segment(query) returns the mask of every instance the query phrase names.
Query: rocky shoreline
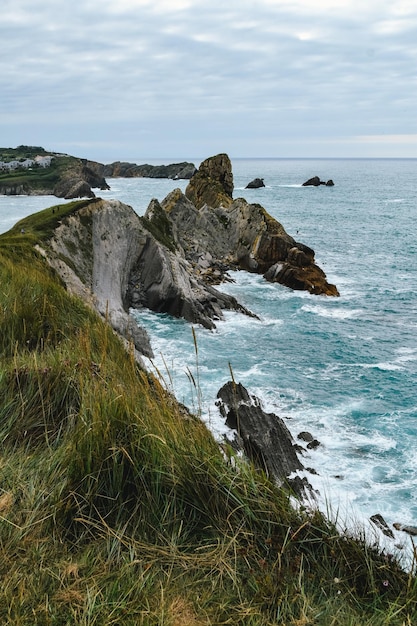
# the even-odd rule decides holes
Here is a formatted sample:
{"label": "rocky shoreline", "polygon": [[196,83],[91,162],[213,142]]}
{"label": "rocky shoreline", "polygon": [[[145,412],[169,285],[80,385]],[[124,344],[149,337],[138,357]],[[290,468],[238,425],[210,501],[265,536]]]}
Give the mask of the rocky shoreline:
{"label": "rocky shoreline", "polygon": [[258,204],[251,204],[241,198],[233,199],[233,177],[230,159],[223,154],[205,160],[187,186],[185,193],[176,188],[161,202],[153,198],[143,218],[137,216],[132,208],[118,201],[95,199],[70,216],[63,219],[54,232],[46,256],[70,288],[89,297],[101,314],[108,314],[113,325],[121,334],[132,338],[139,353],[149,355],[149,343],[143,340],[143,332],[138,338],[129,319],[129,309],[146,307],[157,312],[164,312],[213,329],[226,308],[253,315],[234,298],[217,290],[215,286],[228,278],[228,270],[241,270],[263,274],[266,280],[280,283],[290,288],[306,290],[313,294],[338,296],[337,287],[327,282],[324,272],[314,261],[314,250],[292,239],[281,225]]}
{"label": "rocky shoreline", "polygon": [[111,189],[105,178],[124,177],[137,177],[181,179],[190,179],[197,170],[193,163],[184,162],[165,165],[138,165],[134,163],[116,162],[107,165],[101,163],[64,154],[46,151],[42,147],[20,146],[14,149],[0,148],[0,195],[54,195],[60,198],[68,199],[97,197],[93,189],[106,190]]}
{"label": "rocky shoreline", "polygon": [[[241,198],[233,199],[233,175],[229,156],[221,154],[205,160],[190,181],[184,193],[177,188],[160,202],[153,198],[143,218],[139,217],[132,208],[116,200],[93,199],[84,203],[72,213],[63,217],[46,246],[40,250],[67,286],[69,291],[80,296],[109,321],[115,331],[134,349],[137,360],[142,363],[142,356],[152,357],[152,346],[146,331],[138,325],[130,310],[146,308],[179,317],[212,329],[227,308],[248,315],[254,315],[234,298],[216,289],[216,285],[229,278],[228,270],[237,270],[260,273],[267,280],[278,282],[292,289],[304,289],[313,294],[338,296],[337,286],[328,284],[324,273],[315,263],[313,250],[292,238],[281,225],[258,204],[251,204]],[[259,400],[239,384],[231,380],[218,393],[218,408],[225,421],[237,434],[229,444],[240,450],[256,465],[281,485],[286,486],[301,497],[314,498],[314,491],[305,475],[315,471],[304,466],[300,457],[320,444],[310,433],[300,433],[297,438],[304,443],[296,443],[282,419],[263,410]],[[371,520],[382,533],[386,525],[382,517],[378,515]],[[394,528],[413,534],[414,530],[399,524]]]}

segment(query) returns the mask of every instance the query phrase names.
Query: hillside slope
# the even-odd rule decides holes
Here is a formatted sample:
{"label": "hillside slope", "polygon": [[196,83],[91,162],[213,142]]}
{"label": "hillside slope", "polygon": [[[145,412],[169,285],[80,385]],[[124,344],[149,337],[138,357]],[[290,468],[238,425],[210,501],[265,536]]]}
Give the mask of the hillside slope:
{"label": "hillside slope", "polygon": [[6,625],[189,625],[216,624],[253,625],[410,625],[417,622],[415,577],[402,570],[390,556],[365,543],[359,532],[354,538],[342,534],[319,513],[292,507],[289,493],[273,484],[265,474],[214,441],[204,424],[175,401],[156,379],[143,370],[103,317],[66,290],[61,280],[37,250],[45,245],[64,214],[70,215],[84,204],[78,202],[62,206],[60,215],[49,209],[33,217],[23,232],[20,224],[0,237],[0,426],[1,453],[0,474],[0,622]]}

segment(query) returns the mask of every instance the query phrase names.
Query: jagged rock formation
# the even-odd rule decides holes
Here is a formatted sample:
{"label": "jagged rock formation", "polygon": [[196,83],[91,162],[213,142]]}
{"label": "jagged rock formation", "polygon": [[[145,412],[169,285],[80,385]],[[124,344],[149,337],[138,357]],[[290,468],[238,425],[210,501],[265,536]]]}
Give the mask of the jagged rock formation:
{"label": "jagged rock formation", "polygon": [[67,199],[82,198],[94,198],[95,194],[91,188],[98,188],[101,190],[106,190],[110,189],[103,176],[98,173],[88,166],[87,161],[75,159],[67,169],[63,171],[59,180],[53,188],[53,194],[58,197]]}
{"label": "jagged rock formation", "polygon": [[[336,286],[328,283],[324,272],[314,263],[314,251],[306,245],[295,241],[275,219],[259,204],[251,204],[242,198],[233,199],[233,176],[230,160],[224,153],[203,162],[183,193],[178,189],[171,192],[161,204],[164,214],[170,225],[173,241],[182,248],[186,257],[202,275],[220,282],[228,269],[241,269],[262,274],[271,282],[278,282],[296,290],[306,290],[313,294],[338,295]],[[155,220],[151,215],[145,215],[151,224]]]}
{"label": "jagged rock formation", "polygon": [[265,187],[264,180],[263,178],[256,178],[247,184],[245,188],[248,189],[255,189]]}
{"label": "jagged rock formation", "polygon": [[231,162],[227,154],[220,154],[202,162],[198,170],[192,178],[186,189],[186,196],[197,209],[201,209],[206,204],[211,207],[227,207],[231,205],[233,200],[233,178]]}
{"label": "jagged rock formation", "polygon": [[290,476],[304,468],[297,454],[297,449],[290,432],[281,418],[272,413],[267,413],[263,410],[259,399],[249,394],[245,387],[233,381],[228,381],[219,391],[217,395],[218,400],[217,405],[221,414],[226,420],[226,424],[232,429],[236,430],[237,438],[232,444],[244,451],[247,457],[259,468],[263,470],[276,482],[280,485],[288,485],[297,493],[302,493],[306,488],[311,489],[309,483],[298,476]]}
{"label": "jagged rock formation", "polygon": [[170,178],[176,180],[185,179],[189,179],[196,173],[196,168],[194,164],[185,162],[181,163],[172,163],[169,165],[149,165],[146,163],[143,165],[136,165],[136,163],[127,163],[116,161],[103,166],[103,176],[110,178],[120,177],[125,178]]}
{"label": "jagged rock formation", "polygon": [[311,178],[304,182],[302,186],[318,186],[322,185],[327,186],[334,186],[334,183],[332,179],[330,179],[326,182],[321,180],[318,176],[315,176]]}
{"label": "jagged rock formation", "polygon": [[[161,203],[153,199],[144,216],[139,218],[132,208],[118,201],[93,200],[82,204],[63,218],[43,252],[71,290],[78,293],[108,319],[116,331],[133,342],[140,353],[150,355],[151,349],[146,335],[129,314],[129,309],[147,307],[157,312],[165,312],[212,329],[226,308],[253,315],[231,296],[218,291],[213,285],[225,279],[230,268],[237,268],[263,273],[269,280],[276,280],[294,288],[304,288],[314,293],[337,294],[336,288],[326,282],[324,273],[314,263],[314,252],[288,235],[282,226],[259,205],[250,204],[241,198],[232,200],[233,179],[228,155],[220,155],[204,162],[187,187],[186,195],[176,188]],[[221,203],[214,208],[206,201]],[[201,205],[198,210],[191,198]]]}
{"label": "jagged rock formation", "polygon": [[[232,297],[217,291],[214,287],[207,285],[194,273],[191,265],[180,252],[165,244],[146,226],[147,222],[136,215],[132,208],[118,201],[95,199],[62,219],[45,248],[41,251],[64,281],[71,292],[76,293],[108,319],[115,330],[123,337],[133,342],[138,352],[147,356],[153,355],[145,330],[139,328],[137,322],[129,313],[129,307],[139,308],[146,306],[156,311],[183,317],[189,321],[213,328],[217,319],[221,319],[223,309],[232,309],[251,314]],[[55,211],[62,210],[58,206]]]}
{"label": "jagged rock formation", "polygon": [[96,162],[88,161],[88,166],[101,176],[108,178],[120,177],[127,178],[137,177],[156,178],[165,178],[177,180],[182,179],[190,179],[196,171],[196,167],[193,163],[185,162],[177,163],[166,165],[153,165],[145,164],[139,165],[134,163],[117,161],[110,164],[101,164]]}

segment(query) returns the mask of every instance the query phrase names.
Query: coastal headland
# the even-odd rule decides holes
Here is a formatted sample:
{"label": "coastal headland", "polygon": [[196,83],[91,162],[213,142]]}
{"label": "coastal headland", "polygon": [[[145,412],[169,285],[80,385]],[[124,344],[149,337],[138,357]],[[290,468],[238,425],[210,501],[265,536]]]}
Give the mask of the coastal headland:
{"label": "coastal headland", "polygon": [[286,474],[299,468],[297,453],[284,427],[281,441],[275,418],[269,414],[269,432],[277,437],[291,464],[273,464],[259,447],[264,432],[251,440],[252,420],[264,419],[258,403],[234,379],[218,394],[222,412],[242,437],[243,457],[230,442],[217,443],[201,420],[186,409],[142,366],[141,356],[152,351],[148,338],[130,319],[129,308],[147,306],[212,328],[225,307],[252,314],[215,288],[231,268],[278,276],[287,288],[304,288],[314,294],[338,294],[315,269],[314,251],[293,239],[263,208],[232,197],[233,179],[227,154],[204,160],[183,194],[176,189],[162,201],[152,200],[143,219],[123,203],[92,198],[48,208],[23,220],[0,238],[0,391],[1,395],[0,534],[2,589],[0,616],[4,624],[190,624],[322,624],[372,624],[389,625],[414,624],[417,618],[415,571],[406,572],[393,556],[358,535],[346,534],[319,512],[298,500]]}
{"label": "coastal headland", "polygon": [[195,173],[195,166],[191,163],[184,162],[175,164],[156,166],[147,164],[139,165],[133,163],[117,162],[107,165],[86,159],[82,159],[66,154],[48,151],[41,147],[20,145],[16,148],[0,148],[0,195],[54,195],[60,198],[71,199],[87,197],[95,197],[94,189],[105,190],[110,188],[105,178],[122,177],[138,177],[188,179]]}

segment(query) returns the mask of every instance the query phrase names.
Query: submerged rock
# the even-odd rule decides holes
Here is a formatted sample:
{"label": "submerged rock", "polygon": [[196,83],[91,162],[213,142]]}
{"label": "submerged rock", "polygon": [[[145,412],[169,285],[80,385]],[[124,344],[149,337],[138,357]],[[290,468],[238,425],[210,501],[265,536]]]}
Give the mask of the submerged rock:
{"label": "submerged rock", "polygon": [[396,530],[402,531],[412,536],[417,536],[417,526],[408,525],[404,525],[400,523],[394,523],[393,525]]}

